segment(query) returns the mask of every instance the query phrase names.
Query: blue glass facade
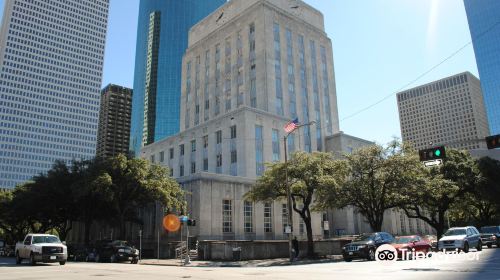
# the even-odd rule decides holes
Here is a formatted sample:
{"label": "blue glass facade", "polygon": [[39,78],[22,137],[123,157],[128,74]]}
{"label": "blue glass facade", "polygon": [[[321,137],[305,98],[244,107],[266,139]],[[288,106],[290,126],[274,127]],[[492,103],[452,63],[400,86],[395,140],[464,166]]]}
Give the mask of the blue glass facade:
{"label": "blue glass facade", "polygon": [[[225,0],[141,0],[140,4],[137,34],[136,57],[134,81],[134,91],[132,111],[131,136],[131,150],[137,154],[143,145],[144,127],[145,120],[154,120],[153,125],[150,129],[152,140],[156,141],[175,134],[179,131],[182,64],[182,57],[187,47],[189,29],[195,24],[225,3]],[[156,71],[149,71],[148,53],[157,54],[154,50],[148,52],[148,43],[154,42],[151,38],[151,13],[158,13],[161,19],[155,19],[160,25],[158,36],[159,43],[156,61],[152,61]],[[148,104],[154,104],[154,108],[150,108],[148,119],[145,113],[145,103],[146,82],[154,80],[155,84],[153,88],[155,94],[150,94],[155,100],[146,99]],[[153,79],[146,74],[154,75]]]}
{"label": "blue glass facade", "polygon": [[466,10],[478,68],[479,72],[486,110],[491,134],[500,134],[500,20],[500,1],[496,0],[464,0]]}

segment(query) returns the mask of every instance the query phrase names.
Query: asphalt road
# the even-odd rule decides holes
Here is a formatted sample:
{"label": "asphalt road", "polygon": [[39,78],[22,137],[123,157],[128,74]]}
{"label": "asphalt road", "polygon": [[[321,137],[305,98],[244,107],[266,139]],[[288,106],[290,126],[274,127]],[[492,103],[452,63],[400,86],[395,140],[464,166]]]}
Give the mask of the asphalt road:
{"label": "asphalt road", "polygon": [[34,279],[38,280],[81,279],[137,279],[141,280],[188,279],[324,279],[382,279],[386,280],[397,279],[454,280],[471,279],[500,280],[500,249],[485,249],[479,256],[479,260],[470,260],[462,259],[446,260],[435,257],[428,260],[412,261],[400,261],[391,264],[376,262],[358,262],[346,263],[342,262],[334,263],[287,266],[269,267],[182,267],[100,263],[67,263],[64,267],[57,264],[40,264],[36,266],[25,264],[16,266],[13,259],[0,258],[0,279],[11,280]]}

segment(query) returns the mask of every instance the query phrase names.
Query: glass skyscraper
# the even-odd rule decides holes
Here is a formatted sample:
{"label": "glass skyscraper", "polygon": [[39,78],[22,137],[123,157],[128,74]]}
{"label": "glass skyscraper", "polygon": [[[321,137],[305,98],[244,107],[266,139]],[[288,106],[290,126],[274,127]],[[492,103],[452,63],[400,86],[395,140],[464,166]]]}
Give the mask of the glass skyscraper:
{"label": "glass skyscraper", "polygon": [[137,155],[141,147],[175,134],[179,131],[182,64],[182,57],[188,45],[188,32],[190,28],[226,2],[225,0],[141,0],[140,5],[138,23],[135,68],[131,131],[131,150]]}
{"label": "glass skyscraper", "polygon": [[490,134],[500,134],[500,1],[496,0],[464,0],[465,7],[472,39],[483,92],[490,130]]}
{"label": "glass skyscraper", "polygon": [[5,1],[0,37],[0,188],[11,188],[28,180],[34,175],[46,172],[56,160],[70,161],[74,159],[87,159],[95,156],[100,94],[108,16],[109,0],[78,1],[58,0],[44,1],[22,0],[10,1]]}

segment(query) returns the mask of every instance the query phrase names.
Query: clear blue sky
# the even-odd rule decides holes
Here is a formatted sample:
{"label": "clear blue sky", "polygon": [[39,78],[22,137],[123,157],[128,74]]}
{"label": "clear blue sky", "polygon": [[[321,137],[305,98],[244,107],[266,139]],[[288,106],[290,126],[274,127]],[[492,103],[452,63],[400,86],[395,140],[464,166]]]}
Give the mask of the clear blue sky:
{"label": "clear blue sky", "polygon": [[[394,136],[400,137],[399,121],[395,96],[390,98],[373,108],[348,119],[344,118],[376,102],[404,86],[450,55],[471,40],[464,8],[462,0],[305,0],[309,4],[318,9],[324,14],[326,30],[333,43],[337,95],[341,130],[349,134],[381,143],[387,143]],[[103,84],[112,83],[132,87],[133,81],[137,17],[139,0],[111,0],[109,25],[104,70]],[[471,45],[411,86],[429,82],[450,75],[465,71],[478,75],[472,46]],[[0,0],[2,7],[4,0]]]}

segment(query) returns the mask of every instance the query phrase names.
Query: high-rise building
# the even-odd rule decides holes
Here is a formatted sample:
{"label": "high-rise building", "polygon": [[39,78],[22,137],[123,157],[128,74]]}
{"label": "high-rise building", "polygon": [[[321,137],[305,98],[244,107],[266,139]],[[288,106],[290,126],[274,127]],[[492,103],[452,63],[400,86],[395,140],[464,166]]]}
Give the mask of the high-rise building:
{"label": "high-rise building", "polygon": [[[141,157],[170,168],[171,172],[188,192],[189,215],[198,220],[198,226],[190,231],[202,239],[273,239],[286,238],[285,230],[287,211],[285,200],[258,204],[244,200],[243,196],[264,172],[266,162],[283,161],[285,152],[283,142],[285,124],[297,117],[302,125],[316,120],[314,125],[303,127],[288,137],[288,153],[299,150],[306,151],[325,151],[326,137],[339,132],[332,45],[325,32],[323,14],[301,1],[277,0],[232,0],[193,27],[189,34],[189,45],[182,62],[182,93],[180,103],[180,133],[145,147],[141,151]],[[313,213],[313,235],[323,238],[322,213]],[[294,215],[297,236],[305,236],[304,227],[298,215]]]}
{"label": "high-rise building", "polygon": [[401,131],[403,141],[412,142],[416,149],[424,149],[433,146],[439,146],[444,145],[451,148],[465,149],[469,150],[485,148],[486,144],[484,139],[488,134],[488,123],[479,79],[469,72],[465,72],[401,92],[397,94]]}
{"label": "high-rise building", "polygon": [[464,0],[472,40],[481,83],[488,120],[490,133],[494,135],[500,134],[500,20],[500,1],[496,0]]}
{"label": "high-rise building", "polygon": [[188,32],[191,27],[226,2],[225,0],[141,0],[140,5],[138,23],[135,65],[133,105],[131,133],[131,149],[137,155],[142,147],[179,132],[181,81],[182,57],[187,47],[188,39]]}
{"label": "high-rise building", "polygon": [[130,126],[132,99],[132,89],[126,88],[121,86],[110,84],[101,91],[101,99],[99,117],[98,137],[97,142],[96,156],[102,158],[106,158],[115,156],[119,154],[129,155]]}
{"label": "high-rise building", "polygon": [[77,1],[57,0],[47,1],[18,0],[5,2],[0,38],[0,139],[0,187],[11,188],[30,179],[34,175],[45,172],[50,168],[55,160],[70,161],[74,159],[92,158],[95,154],[100,92],[108,16],[109,0]]}

